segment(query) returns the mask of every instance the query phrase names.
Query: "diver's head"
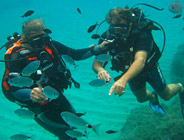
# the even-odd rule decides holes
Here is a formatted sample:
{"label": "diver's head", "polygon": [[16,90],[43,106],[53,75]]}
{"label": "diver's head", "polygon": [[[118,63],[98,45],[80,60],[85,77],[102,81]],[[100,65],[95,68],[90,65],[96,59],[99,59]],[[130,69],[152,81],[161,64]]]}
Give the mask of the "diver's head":
{"label": "diver's head", "polygon": [[42,20],[40,19],[32,19],[34,20],[30,20],[28,21],[23,23],[22,30],[22,37],[26,39],[28,39],[33,36],[41,34],[42,34],[46,33],[44,32],[45,26]]}
{"label": "diver's head", "polygon": [[50,37],[46,34],[44,30],[46,29],[44,24],[42,20],[40,19],[34,19],[23,23],[22,30],[22,36],[23,42],[26,42],[30,44],[32,48],[33,46],[34,48],[41,47],[44,45],[42,44],[48,43],[48,38],[50,41]]}
{"label": "diver's head", "polygon": [[108,13],[106,17],[106,20],[110,26],[108,30],[109,35],[115,38],[120,38],[124,40],[126,40],[129,35],[130,31],[131,31],[132,23],[133,16],[131,11],[128,7],[127,5],[125,8],[117,8],[111,9]]}

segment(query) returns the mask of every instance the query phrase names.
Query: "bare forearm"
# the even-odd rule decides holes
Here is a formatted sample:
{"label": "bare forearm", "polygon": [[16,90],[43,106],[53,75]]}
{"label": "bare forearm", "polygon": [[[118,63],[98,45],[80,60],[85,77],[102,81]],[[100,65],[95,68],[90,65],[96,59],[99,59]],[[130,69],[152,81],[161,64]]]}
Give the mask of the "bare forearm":
{"label": "bare forearm", "polygon": [[105,68],[102,67],[102,63],[98,62],[94,60],[93,65],[93,70],[96,74],[97,73],[101,70]]}
{"label": "bare forearm", "polygon": [[128,71],[119,79],[123,79],[127,81],[127,82],[137,76],[143,69],[145,65],[145,62],[140,59],[139,60],[135,60],[129,68]]}

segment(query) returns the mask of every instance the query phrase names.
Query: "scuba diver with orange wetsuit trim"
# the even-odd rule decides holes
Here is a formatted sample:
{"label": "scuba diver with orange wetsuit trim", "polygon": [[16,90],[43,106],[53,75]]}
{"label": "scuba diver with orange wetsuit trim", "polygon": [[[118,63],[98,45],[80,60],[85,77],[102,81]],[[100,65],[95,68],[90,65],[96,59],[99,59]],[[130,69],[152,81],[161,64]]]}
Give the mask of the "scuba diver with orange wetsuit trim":
{"label": "scuba diver with orange wetsuit trim", "polygon": [[[66,131],[71,129],[67,123],[61,118],[60,113],[64,111],[68,111],[74,113],[76,113],[72,106],[63,94],[64,90],[65,90],[73,84],[74,84],[76,88],[80,87],[79,83],[78,83],[72,78],[70,70],[66,67],[65,63],[62,58],[62,55],[66,55],[70,56],[73,60],[83,60],[88,58],[99,53],[103,49],[100,47],[95,45],[89,48],[76,50],[68,47],[56,41],[52,40],[49,35],[45,31],[45,26],[42,21],[38,19],[34,19],[24,23],[22,29],[22,34],[21,39],[16,42],[12,47],[8,47],[5,56],[5,72],[2,81],[2,89],[4,94],[7,98],[9,100],[16,103],[22,107],[25,107],[36,114],[42,114],[47,121],[47,123],[38,117],[34,118],[36,122],[59,138],[63,140],[68,140],[73,139],[65,134],[65,130]],[[55,99],[50,99],[45,96],[43,92],[45,87],[49,86],[51,89],[55,89],[59,93],[59,97]],[[33,62],[40,62],[38,67],[33,65],[28,71],[33,68],[36,67],[36,70],[30,73],[30,75],[26,75],[26,72],[22,72],[24,68]],[[30,79],[34,81],[30,86],[26,86]],[[48,123],[51,122],[60,124],[59,127]],[[20,83],[20,80],[26,78],[24,82]],[[18,78],[18,82],[14,79]]]}

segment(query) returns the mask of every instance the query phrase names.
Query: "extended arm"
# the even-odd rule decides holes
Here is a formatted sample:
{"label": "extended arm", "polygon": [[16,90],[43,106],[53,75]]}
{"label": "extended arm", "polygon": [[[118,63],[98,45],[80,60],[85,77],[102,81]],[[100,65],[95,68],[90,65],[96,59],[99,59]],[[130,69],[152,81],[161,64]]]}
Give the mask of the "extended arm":
{"label": "extended arm", "polygon": [[100,54],[102,52],[100,51],[104,51],[105,48],[101,45],[91,45],[91,47],[90,48],[78,49],[74,49],[66,46],[58,42],[54,41],[53,42],[54,47],[56,47],[56,48],[60,54],[63,54],[71,56],[74,60],[83,60],[88,58],[94,55]]}
{"label": "extended arm", "polygon": [[97,55],[104,52],[108,47],[109,46],[104,46],[110,42],[103,41],[105,42],[103,42],[99,45],[91,45],[91,47],[82,49],[74,49],[66,46],[56,41],[53,41],[54,48],[55,46],[56,48],[60,54],[64,54],[69,56],[73,58],[75,60],[83,60],[88,58],[94,55]]}
{"label": "extended arm", "polygon": [[94,59],[93,66],[93,71],[98,74],[98,79],[103,79],[107,81],[109,81],[111,78],[109,73],[102,67],[102,63],[95,60]]}
{"label": "extended arm", "polygon": [[126,87],[127,82],[129,81],[138,75],[143,69],[145,65],[147,57],[147,52],[143,51],[138,51],[135,55],[133,63],[132,63],[127,71],[119,80],[114,83],[109,92],[109,96],[110,95],[115,91],[115,94],[117,94],[121,96],[123,94]]}

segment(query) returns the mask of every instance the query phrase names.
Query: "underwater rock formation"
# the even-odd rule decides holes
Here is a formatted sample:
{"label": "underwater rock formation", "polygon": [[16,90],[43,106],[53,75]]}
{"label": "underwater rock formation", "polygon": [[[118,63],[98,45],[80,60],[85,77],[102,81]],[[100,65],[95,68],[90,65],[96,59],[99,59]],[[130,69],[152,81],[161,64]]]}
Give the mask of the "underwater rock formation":
{"label": "underwater rock formation", "polygon": [[171,81],[176,83],[177,82],[184,83],[184,44],[181,45],[180,46],[179,44],[178,49],[174,57],[173,58],[172,64],[171,67]]}
{"label": "underwater rock formation", "polygon": [[[148,106],[144,106],[144,105],[138,108],[133,109],[128,117],[124,126],[122,129],[122,135],[119,140],[184,140],[184,120],[182,117],[180,106],[180,102],[178,96],[171,100],[175,101],[169,105],[171,106],[163,106],[167,114],[163,115],[162,115],[152,111]],[[170,76],[172,83],[177,83],[179,82],[184,84],[184,44],[178,46],[178,49],[173,59],[171,67],[171,72]]]}
{"label": "underwater rock formation", "polygon": [[184,119],[183,119],[181,114],[180,105],[178,97],[176,97],[174,102],[169,106],[163,106],[166,112],[166,115],[161,115],[157,113],[152,111],[148,106],[142,106],[138,108],[133,109],[128,117],[126,122],[123,128],[122,129],[122,135],[119,140],[184,140]]}

